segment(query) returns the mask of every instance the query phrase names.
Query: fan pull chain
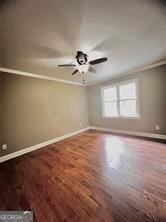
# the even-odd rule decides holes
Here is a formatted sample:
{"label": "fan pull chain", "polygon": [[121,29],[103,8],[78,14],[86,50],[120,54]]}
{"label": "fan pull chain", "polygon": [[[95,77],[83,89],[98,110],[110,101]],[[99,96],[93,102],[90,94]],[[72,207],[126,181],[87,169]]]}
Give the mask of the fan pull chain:
{"label": "fan pull chain", "polygon": [[83,73],[83,86],[85,86],[85,73]]}

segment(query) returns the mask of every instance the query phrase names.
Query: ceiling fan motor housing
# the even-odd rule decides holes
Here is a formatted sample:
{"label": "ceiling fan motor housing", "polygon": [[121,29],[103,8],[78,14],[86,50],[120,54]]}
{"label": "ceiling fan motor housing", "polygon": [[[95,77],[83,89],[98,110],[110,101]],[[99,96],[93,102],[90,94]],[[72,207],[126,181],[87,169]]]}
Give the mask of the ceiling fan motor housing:
{"label": "ceiling fan motor housing", "polygon": [[83,65],[87,63],[88,59],[87,58],[87,54],[85,54],[81,51],[77,51],[77,53],[76,58],[79,65]]}

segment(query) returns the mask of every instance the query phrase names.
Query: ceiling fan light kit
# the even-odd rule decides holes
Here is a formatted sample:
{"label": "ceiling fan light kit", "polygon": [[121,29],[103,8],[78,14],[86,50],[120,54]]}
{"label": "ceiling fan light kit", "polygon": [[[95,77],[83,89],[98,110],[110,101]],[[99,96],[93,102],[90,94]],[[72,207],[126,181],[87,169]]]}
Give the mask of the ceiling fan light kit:
{"label": "ceiling fan light kit", "polygon": [[78,72],[81,72],[79,73],[83,74],[83,86],[85,82],[85,78],[84,74],[88,72],[88,71],[95,74],[96,70],[90,66],[105,62],[109,59],[105,57],[104,57],[89,61],[88,60],[88,55],[84,53],[81,51],[77,51],[77,53],[75,57],[75,64],[62,64],[58,66],[63,67],[71,66],[75,67],[75,69],[72,74],[73,75],[74,75]]}
{"label": "ceiling fan light kit", "polygon": [[76,65],[76,67],[80,73],[84,74],[85,73],[89,70],[89,64],[85,64],[81,65]]}

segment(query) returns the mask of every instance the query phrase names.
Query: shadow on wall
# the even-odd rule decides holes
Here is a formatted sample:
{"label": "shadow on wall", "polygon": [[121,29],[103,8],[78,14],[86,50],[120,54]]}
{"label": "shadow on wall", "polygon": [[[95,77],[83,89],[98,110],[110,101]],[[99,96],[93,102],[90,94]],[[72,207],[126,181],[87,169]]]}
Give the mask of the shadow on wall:
{"label": "shadow on wall", "polygon": [[0,3],[0,10],[2,10],[6,8],[7,7],[11,6],[16,3],[16,0],[1,0]]}

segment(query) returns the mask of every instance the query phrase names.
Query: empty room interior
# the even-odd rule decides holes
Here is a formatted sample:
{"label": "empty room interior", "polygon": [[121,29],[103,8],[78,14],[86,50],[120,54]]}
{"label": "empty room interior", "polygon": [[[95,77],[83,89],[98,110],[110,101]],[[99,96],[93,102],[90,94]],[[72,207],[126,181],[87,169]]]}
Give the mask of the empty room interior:
{"label": "empty room interior", "polygon": [[166,0],[27,0],[0,0],[0,7],[0,221],[5,222],[108,222],[166,222]]}

